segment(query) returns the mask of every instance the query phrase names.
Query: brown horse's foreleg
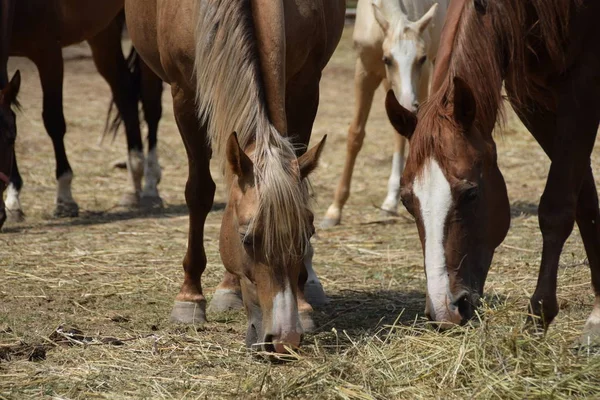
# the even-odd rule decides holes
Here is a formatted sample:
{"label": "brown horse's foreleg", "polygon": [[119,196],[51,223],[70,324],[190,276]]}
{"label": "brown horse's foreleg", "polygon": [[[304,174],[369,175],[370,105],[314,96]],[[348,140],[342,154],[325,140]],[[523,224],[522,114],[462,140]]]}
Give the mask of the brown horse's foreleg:
{"label": "brown horse's foreleg", "polygon": [[162,203],[158,189],[158,185],[161,179],[161,168],[158,161],[157,144],[157,137],[159,121],[162,115],[162,102],[163,82],[145,63],[139,56],[137,62],[140,69],[141,77],[141,99],[144,116],[148,129],[148,151],[144,167],[144,172],[145,182],[142,197],[144,203],[154,206],[160,206]]}
{"label": "brown horse's foreleg", "polygon": [[337,225],[341,222],[342,209],[350,194],[351,181],[356,158],[362,147],[365,135],[365,127],[372,103],[375,91],[381,82],[382,77],[365,66],[359,57],[356,62],[355,77],[355,96],[356,102],[354,116],[348,132],[347,143],[347,152],[343,172],[334,195],[333,203],[329,207],[323,220],[320,226],[325,228]]}
{"label": "brown horse's foreleg", "polygon": [[110,86],[115,103],[124,122],[127,137],[128,153],[127,164],[132,191],[125,193],[121,201],[122,206],[138,206],[142,190],[141,184],[144,166],[144,158],[140,128],[138,106],[138,88],[136,88],[122,52],[121,43],[121,29],[116,19],[105,29],[93,38],[87,41],[91,46],[94,62],[99,72]]}
{"label": "brown horse's foreleg", "polygon": [[6,216],[9,221],[14,222],[20,222],[24,220],[25,216],[21,205],[19,196],[23,185],[23,181],[19,171],[16,154],[13,147],[12,163],[7,192],[5,206]]}
{"label": "brown horse's foreleg", "polygon": [[78,215],[78,206],[72,196],[71,187],[73,173],[68,160],[64,144],[64,136],[66,132],[66,126],[63,109],[63,64],[62,51],[57,41],[40,46],[35,54],[31,58],[38,68],[43,94],[43,111],[42,115],[45,128],[51,139],[54,148],[56,163],[57,194],[54,215],[58,217],[70,217]]}
{"label": "brown horse's foreleg", "polygon": [[207,262],[203,241],[205,219],[212,207],[215,190],[215,185],[210,173],[210,151],[206,136],[206,128],[201,126],[197,120],[194,94],[183,91],[173,84],[172,88],[175,118],[188,155],[189,174],[185,191],[186,201],[189,211],[189,232],[187,252],[183,261],[184,275],[184,281],[176,300],[171,316],[173,320],[186,323],[203,323],[207,320],[205,316],[206,302],[202,291],[201,278]]}

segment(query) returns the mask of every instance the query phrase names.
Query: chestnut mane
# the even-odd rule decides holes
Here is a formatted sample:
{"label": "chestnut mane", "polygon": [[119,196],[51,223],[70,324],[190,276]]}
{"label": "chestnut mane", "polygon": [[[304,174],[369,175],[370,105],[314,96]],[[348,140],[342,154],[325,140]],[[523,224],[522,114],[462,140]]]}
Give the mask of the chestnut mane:
{"label": "chestnut mane", "polygon": [[[491,135],[499,114],[502,114],[502,81],[513,103],[529,98],[546,107],[554,107],[552,95],[541,84],[547,75],[561,71],[565,63],[565,48],[570,10],[579,0],[453,0],[450,5],[443,31],[432,80],[432,94],[420,109],[418,127],[411,141],[411,154],[416,158],[415,162],[420,166],[428,157],[433,156],[441,163],[448,162],[452,157],[444,146],[440,136],[449,129],[458,131],[453,115],[452,95],[454,88],[453,81],[455,77],[461,78],[473,92],[476,109],[474,128],[483,135]],[[542,72],[539,67],[541,62],[544,67]]]}

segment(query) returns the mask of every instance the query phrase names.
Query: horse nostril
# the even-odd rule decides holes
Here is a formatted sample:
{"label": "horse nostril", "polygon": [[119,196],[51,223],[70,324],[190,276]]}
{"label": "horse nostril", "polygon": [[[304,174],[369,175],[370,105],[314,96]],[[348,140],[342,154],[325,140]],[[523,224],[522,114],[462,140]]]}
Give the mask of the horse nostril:
{"label": "horse nostril", "polygon": [[414,112],[417,112],[419,108],[420,104],[418,101],[416,101],[412,104]]}
{"label": "horse nostril", "polygon": [[273,342],[274,337],[273,336],[272,334],[267,334],[264,339],[263,348],[263,349],[265,352],[274,353],[275,351],[275,346]]}
{"label": "horse nostril", "polygon": [[461,323],[465,323],[467,320],[471,319],[473,312],[473,306],[470,297],[468,293],[464,293],[453,303],[458,309],[459,314],[462,319]]}

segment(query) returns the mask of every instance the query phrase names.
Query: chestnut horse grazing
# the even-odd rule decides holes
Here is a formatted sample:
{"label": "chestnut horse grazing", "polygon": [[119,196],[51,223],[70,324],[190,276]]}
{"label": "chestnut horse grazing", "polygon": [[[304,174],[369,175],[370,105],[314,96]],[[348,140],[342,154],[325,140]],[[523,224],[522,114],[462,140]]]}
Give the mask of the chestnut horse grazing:
{"label": "chestnut horse grazing", "polygon": [[[355,107],[354,116],[348,132],[346,161],[333,200],[321,224],[322,227],[330,227],[341,223],[342,209],[349,197],[353,170],[366,133],[365,128],[375,91],[383,81],[386,90],[393,89],[400,103],[406,108],[415,111],[428,95],[431,69],[438,47],[448,0],[387,0],[359,0],[357,7],[357,17],[354,29],[353,39],[357,55],[355,71]],[[388,193],[381,207],[384,212],[396,214],[399,200],[400,178],[404,164],[406,140],[401,135],[395,135],[395,146],[390,177],[388,183]]]}
{"label": "chestnut horse grazing", "polygon": [[14,12],[14,0],[4,0],[0,2],[0,230],[7,218],[3,197],[3,193],[9,184],[9,177],[10,177],[14,153],[14,146],[17,132],[16,125],[16,116],[13,110],[13,106],[18,107],[17,96],[19,91],[21,80],[19,71],[17,71],[9,82],[7,67]]}
{"label": "chestnut horse grazing", "polygon": [[505,183],[497,164],[497,155],[492,133],[502,102],[501,88],[503,82],[512,105],[525,125],[551,159],[551,165],[546,186],[539,205],[539,222],[543,239],[541,266],[536,289],[530,302],[532,314],[547,328],[559,311],[556,294],[559,257],[565,242],[577,221],[587,254],[596,300],[594,309],[585,326],[582,343],[590,343],[600,338],[600,233],[598,197],[590,164],[590,159],[600,119],[600,25],[596,22],[600,14],[600,2],[592,0],[456,0],[450,5],[434,72],[432,95],[416,117],[397,103],[390,93],[387,98],[388,114],[398,130],[411,136],[411,147],[402,180],[401,198],[408,211],[415,217],[424,250],[428,297],[426,311],[431,318],[444,324],[459,323],[473,316],[473,308],[482,292],[495,249],[503,240],[509,227],[510,213]]}
{"label": "chestnut horse grazing", "polygon": [[229,196],[221,227],[220,254],[228,273],[219,288],[235,292],[241,289],[249,321],[246,345],[261,344],[265,351],[286,352],[285,346],[299,347],[302,332],[312,324],[307,315],[311,308],[302,295],[310,252],[309,240],[313,232],[313,216],[310,209],[306,177],[316,166],[324,141],[302,155],[309,141],[318,105],[321,73],[340,39],[345,17],[345,1],[297,0],[125,0],[125,7],[129,32],[139,54],[162,79],[171,85],[176,120],[188,154],[189,168],[186,196],[190,217],[188,248],[183,262],[184,280],[173,309],[172,318],[177,321],[202,323],[206,321],[201,276],[206,266],[206,257],[203,244],[204,224],[213,202],[215,187],[208,164],[212,153],[223,159]]}
{"label": "chestnut horse grazing", "polygon": [[[121,201],[123,205],[132,206],[138,205],[142,195],[147,195],[147,202],[156,203],[160,201],[155,184],[143,193],[141,183],[144,172],[144,158],[138,113],[139,88],[137,88],[129,70],[121,48],[122,25],[116,17],[123,9],[123,0],[105,0],[100,2],[93,0],[20,0],[14,2],[12,35],[9,56],[23,56],[32,60],[38,69],[43,92],[43,117],[44,125],[52,141],[56,162],[57,190],[55,216],[77,216],[79,208],[72,195],[71,186],[73,175],[63,140],[66,132],[62,95],[63,81],[63,65],[62,48],[86,40],[90,45],[95,64],[99,72],[109,84],[116,104],[125,126],[128,146],[128,166],[131,188],[126,192]],[[145,86],[147,92],[143,98],[143,103],[153,104],[150,108],[144,104],[145,115],[150,130],[155,129],[160,118],[161,81],[153,74],[149,79],[152,83]],[[23,217],[19,196],[23,183],[14,156],[6,202],[6,207],[9,217],[18,220]],[[147,181],[159,183],[160,169],[146,167]],[[158,165],[155,152],[149,151],[148,164]]]}

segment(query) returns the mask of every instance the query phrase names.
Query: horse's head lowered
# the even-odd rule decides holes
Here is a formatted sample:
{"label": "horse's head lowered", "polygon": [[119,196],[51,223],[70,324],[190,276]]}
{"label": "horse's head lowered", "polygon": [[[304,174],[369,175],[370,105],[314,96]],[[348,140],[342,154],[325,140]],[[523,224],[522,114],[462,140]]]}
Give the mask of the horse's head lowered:
{"label": "horse's head lowered", "polygon": [[412,111],[416,111],[419,105],[418,93],[420,86],[427,84],[427,79],[424,78],[424,73],[428,74],[431,63],[429,58],[430,47],[430,40],[427,30],[435,15],[438,4],[433,4],[429,10],[418,20],[414,22],[409,21],[406,15],[398,7],[390,10],[382,6],[381,0],[372,0],[373,13],[385,36],[383,44],[383,61],[385,65],[386,75],[401,105]]}
{"label": "horse's head lowered", "polygon": [[13,105],[18,105],[17,98],[21,81],[20,72],[17,71],[7,86],[0,91],[0,229],[6,219],[6,213],[2,195],[8,185],[13,161],[14,147],[17,132],[16,123],[16,115],[12,108]]}
{"label": "horse's head lowered", "polygon": [[[285,179],[257,175],[255,147],[246,148],[247,154],[239,145],[235,133],[228,140],[226,151],[228,173],[231,178],[229,197],[221,228],[220,251],[224,265],[232,273],[240,278],[244,303],[249,320],[246,341],[249,347],[259,344],[264,351],[286,353],[286,346],[293,348],[299,347],[303,331],[299,314],[297,294],[299,277],[303,267],[303,259],[313,228],[313,215],[308,206],[308,191],[305,178],[315,169],[324,144],[324,140],[301,156],[284,162],[283,168],[290,173]],[[279,183],[280,191],[261,187],[268,178]],[[277,173],[273,171],[263,171],[262,174]]]}
{"label": "horse's head lowered", "polygon": [[510,212],[505,183],[497,165],[496,149],[490,132],[484,132],[480,124],[475,122],[477,111],[477,104],[472,91],[462,79],[454,78],[446,92],[433,97],[420,109],[418,123],[415,115],[399,105],[393,93],[387,93],[386,107],[390,120],[397,130],[411,139],[410,151],[401,181],[401,200],[416,222],[423,249],[427,284],[426,315],[444,327],[461,323],[472,317],[475,306],[482,293],[495,248],[500,244],[506,235],[510,220]]}

